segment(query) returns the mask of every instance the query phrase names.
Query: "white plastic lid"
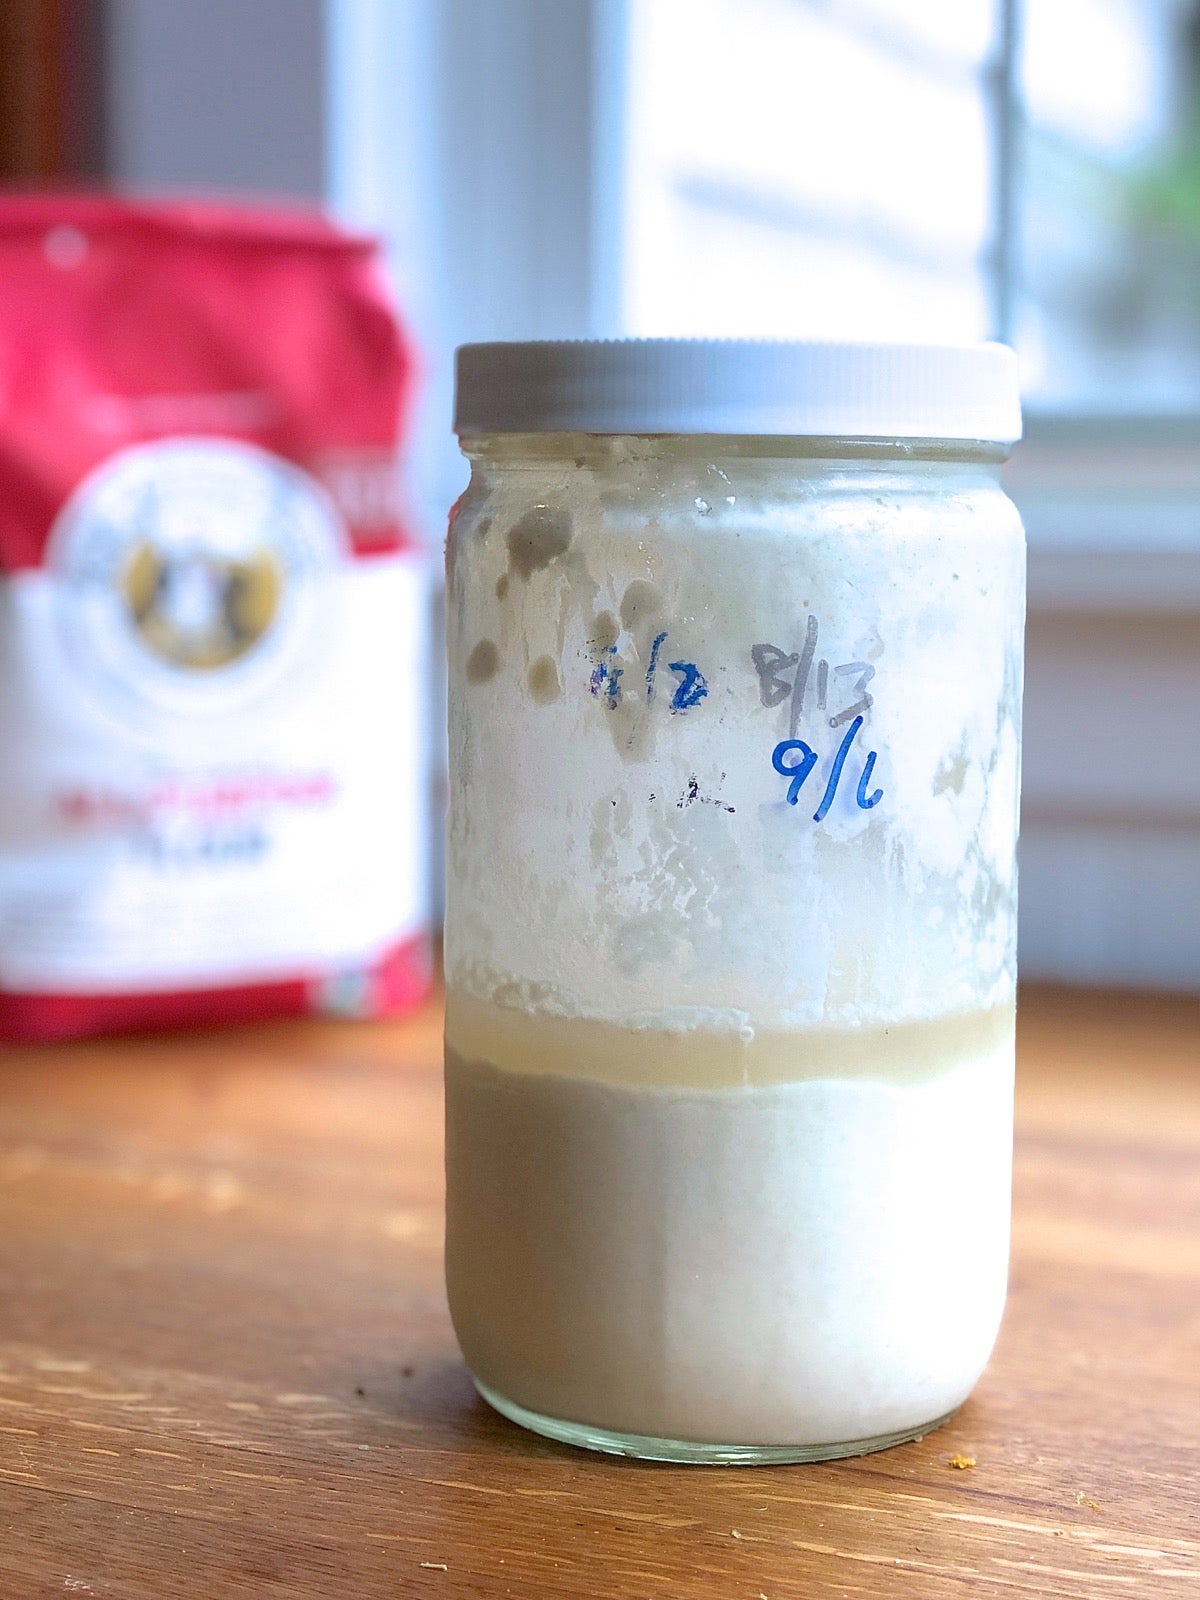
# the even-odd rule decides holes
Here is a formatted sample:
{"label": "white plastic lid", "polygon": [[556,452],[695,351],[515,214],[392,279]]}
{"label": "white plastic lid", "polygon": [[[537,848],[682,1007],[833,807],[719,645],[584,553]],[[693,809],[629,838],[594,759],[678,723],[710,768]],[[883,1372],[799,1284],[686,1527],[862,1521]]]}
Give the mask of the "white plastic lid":
{"label": "white plastic lid", "polygon": [[458,434],[529,433],[778,435],[825,438],[973,441],[1011,444],[1022,435],[1017,363],[1013,350],[998,343],[956,346],[725,340],[648,339],[471,344],[457,352],[455,427]]}

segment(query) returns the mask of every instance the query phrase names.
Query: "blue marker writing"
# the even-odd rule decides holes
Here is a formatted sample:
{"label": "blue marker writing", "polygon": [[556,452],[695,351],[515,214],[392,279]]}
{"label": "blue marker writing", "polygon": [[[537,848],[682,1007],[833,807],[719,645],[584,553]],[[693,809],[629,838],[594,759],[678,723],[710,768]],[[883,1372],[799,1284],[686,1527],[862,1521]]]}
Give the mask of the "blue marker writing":
{"label": "blue marker writing", "polygon": [[660,650],[667,637],[667,632],[664,630],[658,634],[652,642],[649,659],[646,671],[646,697],[648,702],[652,700],[654,695],[654,683]]}
{"label": "blue marker writing", "polygon": [[873,808],[883,797],[883,789],[877,788],[869,797],[866,792],[873,772],[876,760],[876,752],[870,751],[867,756],[863,772],[860,778],[856,794],[857,805],[864,810]]}
{"label": "blue marker writing", "polygon": [[[606,694],[609,709],[614,709],[621,699],[620,679],[623,675],[623,669],[612,665],[608,660],[601,659],[595,667],[590,677],[590,689],[593,697],[599,697],[602,691]],[[616,645],[606,647],[605,655],[609,657],[615,655]]]}
{"label": "blue marker writing", "polygon": [[[818,756],[806,742],[793,738],[777,743],[772,755],[772,764],[775,771],[790,779],[786,800],[793,806],[797,805],[800,792],[817,763]],[[822,799],[813,815],[813,822],[822,822],[832,807],[850,749],[863,723],[863,716],[857,716],[848,728],[834,757]],[[862,774],[857,785],[856,802],[861,809],[870,810],[884,797],[881,787],[868,794],[868,789],[877,759],[877,752],[871,750],[866,757]]]}
{"label": "blue marker writing", "polygon": [[850,747],[864,721],[861,715],[856,717],[847,730],[834,758],[830,774],[823,797],[813,817],[814,822],[821,822],[827,814],[834,800],[841,775]]}
{"label": "blue marker writing", "polygon": [[[776,746],[772,756],[773,767],[780,775],[791,778],[786,798],[788,804],[795,806],[798,802],[800,791],[818,759],[816,754],[803,740],[789,739],[781,742]],[[785,762],[784,758],[793,752],[801,752],[800,759],[792,762]]]}
{"label": "blue marker writing", "polygon": [[669,669],[682,679],[671,701],[671,712],[686,711],[699,703],[709,693],[706,680],[695,664],[683,661],[674,661],[669,663]]}

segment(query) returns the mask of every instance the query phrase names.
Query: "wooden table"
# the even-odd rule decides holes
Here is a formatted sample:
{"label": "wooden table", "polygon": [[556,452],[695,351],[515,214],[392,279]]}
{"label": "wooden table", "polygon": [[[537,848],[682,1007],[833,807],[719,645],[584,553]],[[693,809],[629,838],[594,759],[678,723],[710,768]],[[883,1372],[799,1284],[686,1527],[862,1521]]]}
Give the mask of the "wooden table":
{"label": "wooden table", "polygon": [[[590,1456],[522,1434],[478,1402],[455,1350],[441,1286],[439,1015],[433,1006],[408,1024],[373,1027],[305,1025],[6,1052],[0,1065],[0,1600],[96,1595],[124,1600],[514,1596],[807,1600],[827,1596],[1200,1596],[1200,1004],[1031,992],[1024,1002],[1013,1291],[998,1354],[976,1396],[945,1429],[890,1453],[830,1465],[750,1470],[659,1467]],[[963,1178],[946,1152],[947,1195]]]}

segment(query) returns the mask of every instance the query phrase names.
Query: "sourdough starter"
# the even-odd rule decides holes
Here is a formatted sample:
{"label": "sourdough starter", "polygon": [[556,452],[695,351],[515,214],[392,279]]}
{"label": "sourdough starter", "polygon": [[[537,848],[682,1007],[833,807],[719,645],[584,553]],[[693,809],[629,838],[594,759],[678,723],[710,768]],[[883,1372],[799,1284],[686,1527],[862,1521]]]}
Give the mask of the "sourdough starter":
{"label": "sourdough starter", "polygon": [[1022,555],[1019,523],[986,462],[803,460],[778,443],[577,439],[476,441],[476,473],[452,532],[449,567],[451,817],[448,852],[447,987],[448,1278],[454,1327],[483,1392],[543,1417],[643,1439],[801,1449],[883,1440],[937,1421],[964,1399],[988,1360],[1005,1298],[1009,1206]]}
{"label": "sourdough starter", "polygon": [[[1011,1134],[1011,1012],[1001,1011],[910,1030],[910,1071],[873,1076],[870,1040],[855,1062],[844,1039],[799,1032],[771,1041],[792,1060],[792,1078],[755,1085],[731,1082],[724,1060],[739,1048],[726,1040],[631,1037],[631,1057],[690,1055],[693,1081],[654,1085],[579,1075],[571,1061],[611,1052],[620,1061],[623,1040],[592,1023],[560,1023],[553,1030],[559,1060],[549,1060],[537,1026],[508,1017],[495,1030],[512,1046],[524,1031],[528,1051],[501,1064],[447,1049],[448,1211],[447,1274],[456,1330],[473,1373],[489,1389],[536,1413],[670,1440],[804,1446],[869,1439],[933,1422],[962,1403],[989,1357],[1001,1315],[1006,1281],[995,1265],[1007,1255]],[[956,1059],[945,1061],[946,1032],[955,1033]]]}

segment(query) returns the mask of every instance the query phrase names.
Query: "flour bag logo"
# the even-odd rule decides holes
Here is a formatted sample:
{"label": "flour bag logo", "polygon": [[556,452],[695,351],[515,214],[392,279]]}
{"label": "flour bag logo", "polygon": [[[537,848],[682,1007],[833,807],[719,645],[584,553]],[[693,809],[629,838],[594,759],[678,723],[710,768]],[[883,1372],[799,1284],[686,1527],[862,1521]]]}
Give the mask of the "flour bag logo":
{"label": "flour bag logo", "polygon": [[337,515],[323,490],[302,470],[257,448],[225,440],[174,440],[131,447],[112,458],[82,483],[66,506],[51,539],[51,562],[60,575],[59,618],[67,650],[96,693],[196,713],[227,711],[284,681],[304,660],[319,656],[319,633],[331,626],[332,591],[323,581],[343,557],[343,539]]}

